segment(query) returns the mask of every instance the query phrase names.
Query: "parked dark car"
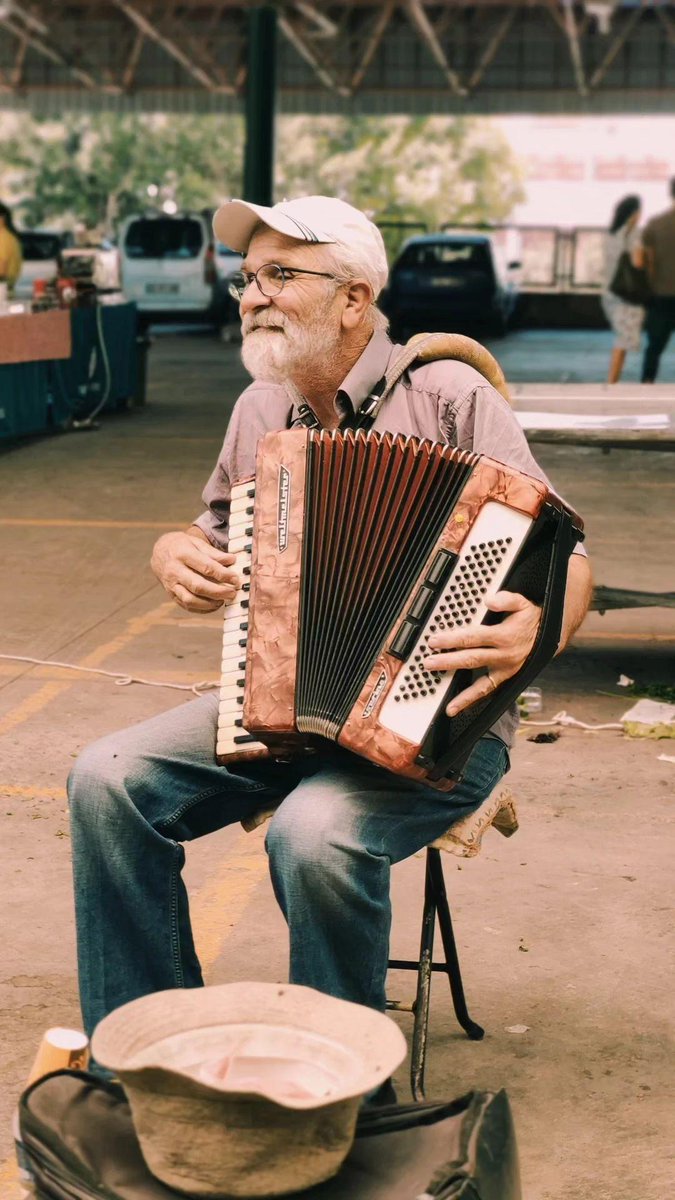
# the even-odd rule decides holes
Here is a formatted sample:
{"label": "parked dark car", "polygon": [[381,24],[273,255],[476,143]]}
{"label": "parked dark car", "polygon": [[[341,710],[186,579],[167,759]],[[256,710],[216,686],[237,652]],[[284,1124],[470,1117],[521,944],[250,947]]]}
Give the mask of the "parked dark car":
{"label": "parked dark car", "polygon": [[390,319],[392,336],[397,340],[405,340],[414,333],[426,331],[475,331],[498,335],[504,334],[512,317],[517,299],[517,285],[511,273],[521,264],[503,264],[496,247],[488,234],[438,234],[411,237],[404,245],[392,267],[382,306]]}

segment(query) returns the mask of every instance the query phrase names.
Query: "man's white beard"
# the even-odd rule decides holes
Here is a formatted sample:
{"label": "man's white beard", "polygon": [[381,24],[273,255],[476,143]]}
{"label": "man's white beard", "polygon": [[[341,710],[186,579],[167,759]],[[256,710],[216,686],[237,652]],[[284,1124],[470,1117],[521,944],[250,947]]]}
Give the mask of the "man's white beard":
{"label": "man's white beard", "polygon": [[252,378],[273,382],[283,382],[295,378],[302,378],[313,372],[322,374],[327,364],[337,355],[340,339],[340,327],[329,319],[332,297],[330,301],[304,323],[289,319],[281,312],[267,312],[247,314],[242,323],[243,342],[242,347],[242,362]]}

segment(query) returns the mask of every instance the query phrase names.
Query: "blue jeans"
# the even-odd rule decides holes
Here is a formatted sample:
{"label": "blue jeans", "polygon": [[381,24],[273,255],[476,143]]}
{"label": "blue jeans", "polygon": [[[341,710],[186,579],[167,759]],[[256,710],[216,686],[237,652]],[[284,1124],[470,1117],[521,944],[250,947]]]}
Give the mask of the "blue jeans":
{"label": "blue jeans", "polygon": [[182,843],[243,819],[272,802],[283,800],[269,824],[266,842],[273,888],[290,930],[290,981],[383,1010],[391,914],[389,892],[391,865],[408,857],[443,833],[454,821],[474,810],[489,794],[509,766],[508,751],[500,739],[483,738],[474,749],[463,780],[449,795],[398,777],[336,748],[320,761],[308,758],[294,764],[258,763],[235,773],[217,765],[214,756],[217,695],[212,693],[91,745],[78,759],[69,780],[80,990],[83,1019],[88,1034],[109,1011],[139,996],[167,988],[201,986],[203,979],[192,936],[187,894],[180,874],[186,857]]}

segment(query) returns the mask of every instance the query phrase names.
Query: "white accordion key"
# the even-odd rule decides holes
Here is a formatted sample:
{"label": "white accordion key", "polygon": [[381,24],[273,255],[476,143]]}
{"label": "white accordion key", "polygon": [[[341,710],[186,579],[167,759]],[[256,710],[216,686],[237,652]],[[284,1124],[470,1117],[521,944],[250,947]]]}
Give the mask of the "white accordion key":
{"label": "white accordion key", "polygon": [[248,482],[232,486],[230,506],[228,551],[236,557],[232,568],[239,576],[242,584],[233,601],[224,611],[222,647],[222,664],[216,753],[219,757],[239,755],[243,758],[253,751],[267,751],[267,747],[252,736],[242,727],[242,715],[245,684],[245,664],[248,629],[248,606],[252,552],[254,483]]}

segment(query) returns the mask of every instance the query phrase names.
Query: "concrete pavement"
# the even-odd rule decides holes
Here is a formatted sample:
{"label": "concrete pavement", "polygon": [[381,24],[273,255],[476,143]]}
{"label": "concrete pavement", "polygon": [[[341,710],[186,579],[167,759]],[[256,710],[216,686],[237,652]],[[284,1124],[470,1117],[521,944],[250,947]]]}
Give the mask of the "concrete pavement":
{"label": "concrete pavement", "polygon": [[[672,1192],[672,922],[669,904],[675,765],[659,758],[673,743],[631,742],[618,733],[565,730],[554,744],[533,744],[522,731],[508,782],[520,800],[521,831],[508,841],[490,832],[478,861],[444,858],[470,1009],[488,1031],[483,1043],[469,1043],[457,1028],[441,981],[434,984],[427,1077],[430,1096],[455,1096],[471,1087],[507,1087],[514,1106],[527,1200],[665,1200]],[[153,541],[162,529],[185,526],[199,509],[199,494],[217,454],[233,398],[245,380],[236,349],[201,336],[161,336],[152,348],[147,408],[103,419],[100,430],[32,441],[1,455],[2,651],[184,685],[218,677],[220,617],[190,617],[167,602],[146,565]],[[2,904],[5,931],[0,976],[3,1087],[0,1097],[0,1198],[14,1200],[9,1118],[43,1030],[53,1024],[78,1025],[65,777],[74,757],[92,738],[180,703],[186,694],[162,687],[118,686],[108,677],[0,660],[0,783],[3,860]],[[589,549],[599,583],[658,591],[672,590],[673,455],[542,446],[537,456],[562,493],[587,519]],[[268,885],[261,832],[246,836],[237,826],[190,845],[187,874],[197,938],[209,981],[285,978],[286,934]],[[563,708],[588,723],[616,721],[628,703],[616,682],[621,671],[645,683],[675,679],[675,629],[667,609],[590,614],[571,649],[544,673],[545,717]],[[393,953],[398,957],[416,953],[424,862],[417,857],[395,869]],[[389,983],[394,998],[410,995],[411,980],[396,974]],[[503,360],[517,354],[512,342],[492,347]],[[398,1073],[405,1096],[406,1068]]]}

